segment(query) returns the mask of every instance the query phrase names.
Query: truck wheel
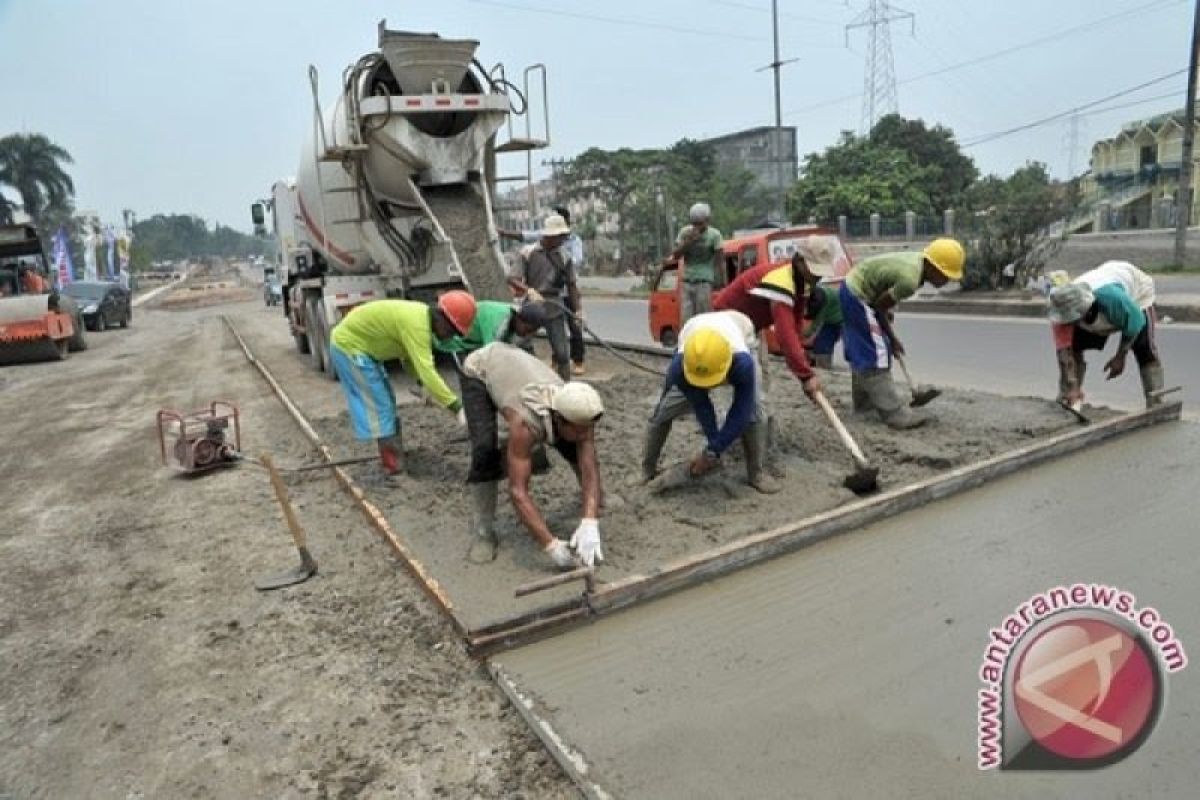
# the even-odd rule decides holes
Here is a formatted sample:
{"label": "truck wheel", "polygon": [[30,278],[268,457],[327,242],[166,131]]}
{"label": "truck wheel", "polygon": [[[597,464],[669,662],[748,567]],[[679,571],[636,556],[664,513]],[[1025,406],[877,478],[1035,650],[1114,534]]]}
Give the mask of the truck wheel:
{"label": "truck wheel", "polygon": [[663,347],[673,349],[678,345],[678,339],[677,334],[672,328],[664,328],[660,333],[660,342]]}
{"label": "truck wheel", "polygon": [[328,322],[327,314],[324,303],[318,303],[318,318],[321,335],[320,339],[324,372],[328,378],[334,381],[338,380],[337,373],[330,356],[329,347],[329,340],[331,328]]}
{"label": "truck wheel", "polygon": [[309,350],[310,364],[315,371],[322,372],[324,365],[324,355],[321,343],[324,338],[318,309],[321,305],[320,297],[308,297],[305,302],[305,315],[306,329],[309,341]]}
{"label": "truck wheel", "polygon": [[75,330],[70,340],[69,349],[73,352],[85,351],[88,347],[82,315],[76,314],[72,319]]}

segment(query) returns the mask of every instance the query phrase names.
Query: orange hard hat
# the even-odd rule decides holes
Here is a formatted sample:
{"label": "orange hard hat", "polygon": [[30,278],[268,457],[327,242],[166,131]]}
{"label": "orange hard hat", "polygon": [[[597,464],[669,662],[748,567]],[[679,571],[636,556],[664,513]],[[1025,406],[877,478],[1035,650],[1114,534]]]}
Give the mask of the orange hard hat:
{"label": "orange hard hat", "polygon": [[466,335],[473,323],[476,313],[476,303],[471,294],[463,290],[453,290],[438,296],[437,306],[460,335]]}

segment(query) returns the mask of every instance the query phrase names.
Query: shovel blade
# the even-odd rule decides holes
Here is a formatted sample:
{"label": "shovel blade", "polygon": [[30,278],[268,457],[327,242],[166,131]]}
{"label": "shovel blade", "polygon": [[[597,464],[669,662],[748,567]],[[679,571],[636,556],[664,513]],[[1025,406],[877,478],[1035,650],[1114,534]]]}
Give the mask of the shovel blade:
{"label": "shovel blade", "polygon": [[864,467],[851,474],[847,475],[843,481],[843,486],[858,495],[870,494],[878,490],[878,468],[872,467]]}
{"label": "shovel blade", "polygon": [[919,385],[913,391],[913,396],[910,405],[912,407],[922,407],[941,395],[941,390],[931,386]]}
{"label": "shovel blade", "polygon": [[300,551],[301,562],[298,566],[288,571],[258,579],[255,583],[255,588],[260,591],[268,591],[283,588],[305,582],[317,573],[317,564],[305,547]]}

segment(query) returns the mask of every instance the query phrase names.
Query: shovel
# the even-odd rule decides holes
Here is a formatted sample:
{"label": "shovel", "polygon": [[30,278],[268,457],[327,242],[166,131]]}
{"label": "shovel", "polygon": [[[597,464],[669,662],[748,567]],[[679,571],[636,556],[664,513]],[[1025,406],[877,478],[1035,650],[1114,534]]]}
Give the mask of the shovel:
{"label": "shovel", "polygon": [[915,383],[902,356],[898,353],[893,353],[893,357],[900,367],[913,397],[909,406],[918,407],[926,405],[941,394],[941,390],[930,385]]}
{"label": "shovel", "polygon": [[1082,413],[1080,403],[1071,404],[1065,401],[1060,401],[1059,405],[1064,409],[1073,415],[1080,424],[1085,425],[1091,424],[1091,419],[1086,416]]}
{"label": "shovel", "polygon": [[814,395],[817,403],[855,462],[856,471],[844,478],[843,485],[858,495],[872,493],[878,489],[877,478],[879,470],[869,464],[865,456],[829,403],[823,393],[818,392]]}
{"label": "shovel", "polygon": [[276,497],[282,508],[288,526],[300,555],[300,565],[286,572],[261,578],[255,582],[255,588],[261,591],[273,590],[305,582],[317,573],[317,564],[307,549],[305,533],[297,520],[289,499],[283,482],[269,455],[263,454],[260,462],[267,468]]}

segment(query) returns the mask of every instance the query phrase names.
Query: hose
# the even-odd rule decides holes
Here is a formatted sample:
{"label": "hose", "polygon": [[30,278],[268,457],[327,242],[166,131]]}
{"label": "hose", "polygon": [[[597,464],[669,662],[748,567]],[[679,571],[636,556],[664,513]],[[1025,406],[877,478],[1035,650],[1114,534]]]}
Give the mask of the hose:
{"label": "hose", "polygon": [[[666,373],[637,362],[620,353],[594,331],[583,320],[578,320],[578,324],[592,337],[594,341],[612,355],[621,361],[635,368],[660,377],[665,377]],[[562,310],[567,314],[575,316],[573,312],[562,303],[550,298],[543,298],[544,302],[552,305]]]}

